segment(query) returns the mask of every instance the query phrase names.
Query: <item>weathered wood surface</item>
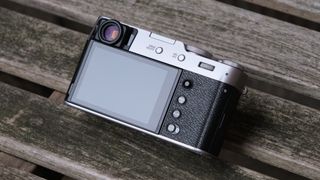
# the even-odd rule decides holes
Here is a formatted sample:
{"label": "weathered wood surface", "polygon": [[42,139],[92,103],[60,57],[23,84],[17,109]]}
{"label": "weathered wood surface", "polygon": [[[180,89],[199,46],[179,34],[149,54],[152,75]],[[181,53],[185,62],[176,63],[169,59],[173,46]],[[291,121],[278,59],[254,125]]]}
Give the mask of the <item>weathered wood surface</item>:
{"label": "weathered wood surface", "polygon": [[57,91],[54,91],[49,98],[51,100],[57,104],[63,104],[64,102],[65,94],[62,93]]}
{"label": "weathered wood surface", "polygon": [[[312,178],[319,177],[320,173],[319,161],[320,157],[318,140],[319,138],[319,122],[320,116],[318,111],[266,94],[251,89],[249,94],[241,100],[239,114],[229,136],[229,143],[234,145],[230,150],[242,153],[246,155],[287,170]],[[0,8],[2,16],[0,20],[3,26],[0,26],[1,37],[0,48],[1,55],[0,60],[0,67],[4,72],[11,68],[10,72],[21,77],[32,80],[36,79],[39,83],[48,84],[54,89],[65,91],[72,75],[77,62],[78,54],[81,50],[80,44],[85,41],[84,35],[47,23],[6,10]],[[18,34],[21,36],[13,36],[12,34],[18,33],[19,29],[23,29],[23,33]],[[55,83],[55,79],[60,81],[63,83]],[[41,56],[34,56],[39,53],[41,53]],[[124,136],[131,137],[131,135],[125,134]],[[8,43],[16,41],[20,43]],[[30,72],[30,77],[26,75]]]}
{"label": "weathered wood surface", "polygon": [[320,63],[319,59],[320,55],[320,33],[248,11],[215,1],[207,0],[188,1],[170,0],[138,1],[122,0],[123,1],[87,0],[9,0],[28,6],[48,11],[59,16],[65,17],[92,26],[99,15],[105,15],[158,33],[167,35],[185,42],[208,50],[218,57],[222,57],[232,59],[240,63],[245,66],[251,77],[306,95],[320,99]]}
{"label": "weathered wood surface", "polygon": [[14,169],[16,168],[7,167],[4,164],[0,163],[0,179],[3,180],[44,180],[44,179],[27,172],[26,172],[22,170]]}
{"label": "weathered wood surface", "polygon": [[13,156],[9,155],[6,153],[0,152],[0,164],[4,164],[8,167],[9,167],[21,170],[26,172],[30,172],[36,168],[36,165],[26,161]]}
{"label": "weathered wood surface", "polygon": [[273,9],[292,15],[306,19],[312,21],[319,23],[320,23],[320,1],[318,0],[243,0],[252,3],[272,9]]}
{"label": "weathered wood surface", "polygon": [[212,157],[203,157],[159,140],[155,140],[151,137],[137,132],[133,130],[110,123],[108,123],[101,119],[73,109],[64,105],[58,106],[47,99],[10,86],[0,82],[0,110],[0,149],[67,175],[74,178],[83,179],[111,179],[115,178],[128,179],[211,179],[270,179],[267,177],[235,165],[228,165],[219,160]]}
{"label": "weathered wood surface", "polygon": [[320,138],[320,112],[313,109],[301,106],[293,102],[284,100],[249,88],[248,96],[242,96],[236,115],[228,133],[227,142],[224,147],[240,153],[245,154],[253,158],[267,163],[313,179],[320,179],[320,145],[318,142]]}
{"label": "weathered wood surface", "polygon": [[84,34],[71,31],[52,25],[48,23],[44,23],[36,19],[23,16],[16,13],[11,13],[1,7],[0,26],[0,70],[37,83],[57,90],[63,92],[65,92],[72,75],[80,54],[86,38]]}

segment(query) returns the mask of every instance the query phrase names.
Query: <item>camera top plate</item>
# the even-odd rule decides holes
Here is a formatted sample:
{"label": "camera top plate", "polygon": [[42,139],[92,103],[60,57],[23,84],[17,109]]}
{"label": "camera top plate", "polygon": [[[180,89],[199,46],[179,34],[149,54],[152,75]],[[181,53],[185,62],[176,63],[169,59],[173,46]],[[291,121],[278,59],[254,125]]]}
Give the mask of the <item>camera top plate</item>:
{"label": "camera top plate", "polygon": [[129,49],[129,51],[161,62],[205,76],[210,78],[230,85],[236,88],[242,92],[245,85],[246,75],[243,71],[239,66],[233,66],[229,63],[222,63],[225,61],[220,61],[204,57],[192,52],[188,51],[185,44],[181,41],[173,40],[151,32],[141,29],[135,27],[138,31],[138,32]]}

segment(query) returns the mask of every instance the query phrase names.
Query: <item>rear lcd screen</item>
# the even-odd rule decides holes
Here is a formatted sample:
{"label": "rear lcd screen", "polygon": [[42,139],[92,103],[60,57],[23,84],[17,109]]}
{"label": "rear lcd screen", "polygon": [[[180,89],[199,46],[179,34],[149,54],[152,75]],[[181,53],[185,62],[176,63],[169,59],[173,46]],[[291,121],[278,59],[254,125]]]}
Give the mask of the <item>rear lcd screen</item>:
{"label": "rear lcd screen", "polygon": [[178,69],[143,57],[104,45],[98,42],[92,41],[89,45],[88,50],[75,82],[76,84],[75,88],[69,99],[73,103],[89,109],[114,118],[140,127],[154,132],[158,132],[160,126],[173,92],[175,88],[179,73]]}

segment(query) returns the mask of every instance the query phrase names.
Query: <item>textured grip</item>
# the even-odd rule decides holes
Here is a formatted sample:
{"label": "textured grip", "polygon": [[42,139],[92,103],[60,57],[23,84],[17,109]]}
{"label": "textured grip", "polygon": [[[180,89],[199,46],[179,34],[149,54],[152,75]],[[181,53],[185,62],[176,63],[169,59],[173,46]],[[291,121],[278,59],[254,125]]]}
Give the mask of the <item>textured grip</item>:
{"label": "textured grip", "polygon": [[215,155],[219,154],[224,138],[224,134],[234,111],[238,102],[239,98],[241,94],[237,89],[227,84],[221,83],[219,87],[218,93],[213,104],[211,108],[212,108],[207,118],[209,123],[208,122],[203,130],[204,135],[202,135],[198,145],[198,148],[202,149]]}
{"label": "textured grip", "polygon": [[[184,70],[181,75],[166,115],[160,130],[160,134],[178,141],[217,155],[222,145],[223,133],[225,129],[225,122],[228,122],[229,115],[236,105],[238,99],[240,94],[236,89],[228,85],[212,79]],[[170,123],[179,127],[179,133],[175,134],[168,131],[167,128]],[[192,87],[186,89],[182,84],[187,80],[192,81]],[[178,104],[178,97],[183,96],[187,99],[184,104]],[[179,110],[181,114],[179,118],[176,118],[172,115],[175,110]],[[224,114],[226,118],[222,122]]]}

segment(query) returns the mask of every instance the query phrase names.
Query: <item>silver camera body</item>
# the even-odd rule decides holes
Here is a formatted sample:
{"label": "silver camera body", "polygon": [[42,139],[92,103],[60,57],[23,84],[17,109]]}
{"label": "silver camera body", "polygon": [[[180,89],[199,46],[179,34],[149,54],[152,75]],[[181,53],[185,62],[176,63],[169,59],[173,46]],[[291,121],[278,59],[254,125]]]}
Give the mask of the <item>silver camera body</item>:
{"label": "silver camera body", "polygon": [[104,17],[99,17],[87,41],[77,68],[69,87],[65,102],[69,105],[112,121],[140,131],[200,153],[209,153],[217,156],[222,146],[224,133],[233,111],[234,111],[245,84],[246,76],[241,66],[231,61],[212,59],[210,53],[194,47],[186,45],[182,42],[172,39]]}

